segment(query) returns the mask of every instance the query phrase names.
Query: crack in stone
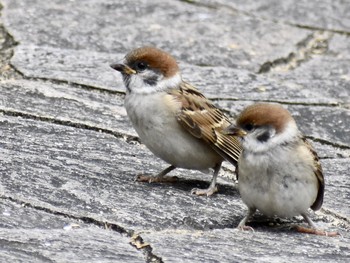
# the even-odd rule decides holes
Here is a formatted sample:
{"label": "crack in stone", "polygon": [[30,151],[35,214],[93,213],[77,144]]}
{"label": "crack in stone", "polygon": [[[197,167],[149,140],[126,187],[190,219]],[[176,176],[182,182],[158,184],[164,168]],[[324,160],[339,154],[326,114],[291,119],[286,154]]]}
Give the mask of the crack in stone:
{"label": "crack in stone", "polygon": [[0,198],[17,204],[22,206],[31,208],[35,210],[44,212],[52,215],[59,216],[83,222],[87,224],[94,225],[102,229],[107,230],[111,230],[129,238],[132,240],[129,244],[139,250],[144,254],[146,262],[150,262],[161,263],[163,262],[161,258],[157,256],[152,253],[152,248],[149,244],[145,246],[141,245],[145,243],[144,242],[141,236],[137,235],[137,241],[140,245],[139,247],[135,246],[132,242],[135,238],[134,239],[135,234],[134,230],[128,230],[122,227],[117,224],[106,221],[101,221],[92,217],[85,216],[81,216],[73,215],[58,211],[45,207],[40,206],[32,204],[28,202],[20,200],[10,196],[1,195]]}
{"label": "crack in stone", "polygon": [[200,7],[205,7],[210,9],[214,9],[217,10],[219,5],[212,4],[206,3],[200,3],[199,1],[191,0],[179,0],[179,2],[181,2],[192,5]]}
{"label": "crack in stone", "polygon": [[322,207],[320,211],[321,212],[327,216],[333,217],[335,219],[340,221],[343,225],[343,227],[349,230],[350,230],[350,218],[347,217],[339,214],[335,212],[330,210],[330,209],[323,207]]}
{"label": "crack in stone", "polygon": [[308,135],[304,137],[306,137],[306,138],[315,142],[319,142],[319,143],[327,145],[340,149],[345,150],[349,150],[350,148],[350,146],[343,144],[331,142],[324,139],[319,138],[312,136]]}
{"label": "crack in stone", "polygon": [[49,123],[76,128],[80,129],[84,129],[97,132],[111,135],[119,139],[123,139],[124,140],[128,143],[141,143],[138,137],[132,135],[120,133],[113,130],[108,129],[96,126],[92,126],[87,124],[65,120],[56,119],[56,118],[40,116],[16,111],[11,111],[0,109],[0,113],[1,113],[7,116],[18,117],[20,117],[24,119],[28,119],[38,121]]}
{"label": "crack in stone", "polygon": [[[17,43],[14,38],[6,29],[3,24],[0,24],[0,80],[3,79],[9,79],[15,76],[16,77],[20,76],[20,75],[17,71],[17,70],[12,67],[9,62],[14,53],[14,52],[13,48],[18,45],[18,41]],[[1,12],[3,7],[0,2],[0,15],[1,17]]]}
{"label": "crack in stone", "polygon": [[103,94],[107,94],[125,96],[125,92],[121,91],[113,90],[101,87],[90,85],[79,83],[73,81],[57,79],[53,78],[39,77],[29,77],[24,74],[17,69],[12,65],[11,65],[22,77],[23,79],[28,80],[38,81],[39,80],[46,82],[51,82],[52,84],[56,84],[60,85],[61,84],[65,84],[69,85],[73,87],[80,88],[89,91],[93,91],[98,92]]}
{"label": "crack in stone", "polygon": [[259,70],[258,69],[258,74],[273,72],[283,72],[292,70],[311,59],[315,55],[323,55],[328,51],[328,47],[329,41],[332,37],[333,33],[328,32],[324,31],[316,31],[309,35],[303,40],[296,44],[297,50],[294,52],[292,52],[286,57],[279,58],[272,61],[268,61],[262,64]]}
{"label": "crack in stone", "polygon": [[4,50],[12,48],[17,45],[18,45],[18,41],[17,43],[14,39],[8,32],[2,24],[0,26],[0,34],[2,38],[0,49],[0,51],[4,51]]}
{"label": "crack in stone", "polygon": [[9,62],[14,53],[13,48],[14,47],[18,44],[13,38],[6,30],[4,26],[0,23],[0,80],[3,79],[9,79],[14,77],[19,77],[20,75],[18,71],[13,67],[11,66]]}
{"label": "crack in stone", "polygon": [[[40,116],[21,112],[13,111],[9,111],[1,109],[0,108],[0,112],[5,115],[10,116],[39,121],[56,124],[64,126],[72,127],[80,129],[84,129],[111,135],[117,138],[125,140],[128,143],[137,143],[141,144],[140,139],[136,136],[121,133],[108,129],[104,128],[76,122],[65,120],[61,120],[49,117]],[[329,145],[333,147],[346,150],[350,149],[350,146],[342,144],[327,141],[323,139],[310,136],[305,137],[309,139],[322,144]],[[221,109],[224,112],[232,118],[233,118],[232,114],[229,111]]]}
{"label": "crack in stone", "polygon": [[334,33],[347,36],[350,36],[350,32],[342,30],[334,29],[329,29],[320,27],[305,25],[299,24],[297,23],[285,22],[285,24],[296,27],[301,29],[305,29],[313,31],[322,31],[327,32]]}
{"label": "crack in stone", "polygon": [[[10,60],[13,56],[14,52],[13,48],[18,44],[1,23],[0,25],[0,40],[4,40],[0,44],[0,80],[10,78],[14,76],[30,80],[43,80],[50,81],[57,84],[61,84],[63,83],[72,85],[71,81],[64,81],[41,78],[33,78],[27,77],[10,64]],[[122,235],[126,235],[132,239],[134,231],[132,230],[127,230],[116,224],[107,222],[103,222],[90,217],[76,216],[71,215],[61,212],[56,211],[43,207],[38,206],[7,196],[0,196],[1,199],[3,199],[44,212],[55,215],[82,221],[88,224],[93,224],[103,229],[112,230]],[[21,117],[23,118],[37,120],[73,127],[87,129],[110,134],[118,138],[123,138],[127,143],[136,142],[140,143],[138,137],[127,135],[123,135],[114,131],[91,126],[84,124],[75,123],[70,121],[64,121],[51,118],[22,113],[20,112],[15,112],[0,110],[4,115]],[[138,250],[142,251],[146,262],[161,263],[164,261],[152,252],[153,249],[150,245],[137,247],[130,241],[130,245],[134,247]],[[124,94],[124,93],[91,86],[73,83],[77,87],[102,92],[107,92],[111,94]],[[142,237],[138,236],[137,242],[140,244],[144,244]],[[0,2],[0,13],[3,7]]]}
{"label": "crack in stone", "polygon": [[[14,49],[19,43],[14,38],[6,29],[3,24],[0,24],[0,79],[7,79],[13,77],[21,78],[27,80],[33,80],[35,81],[40,80],[45,81],[49,81],[54,84],[68,84],[75,87],[90,91],[96,91],[102,93],[106,93],[114,95],[119,95],[124,96],[126,92],[115,91],[101,87],[96,87],[96,86],[77,83],[70,81],[56,79],[52,78],[38,77],[29,77],[24,74],[13,65],[11,63],[11,59],[14,54]],[[1,13],[2,7],[0,3],[0,11]]]}

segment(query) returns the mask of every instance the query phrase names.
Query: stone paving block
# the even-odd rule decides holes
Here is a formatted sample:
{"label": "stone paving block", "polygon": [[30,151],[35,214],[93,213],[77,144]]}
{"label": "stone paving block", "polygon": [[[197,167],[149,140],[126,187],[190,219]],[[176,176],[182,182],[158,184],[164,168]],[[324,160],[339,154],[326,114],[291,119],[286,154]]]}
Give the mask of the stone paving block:
{"label": "stone paving block", "polygon": [[[322,162],[327,190],[325,193],[324,207],[335,213],[339,214],[340,217],[346,218],[350,218],[350,182],[348,179],[348,166],[350,158],[344,158],[340,159],[327,159],[320,161]],[[340,202],[333,202],[336,200],[343,200]]]}
{"label": "stone paving block", "polygon": [[166,164],[158,160],[142,145],[128,143],[111,135],[77,128],[12,117],[1,117],[1,124],[3,131],[3,135],[1,139],[2,151],[0,155],[0,159],[4,160],[0,171],[6,178],[1,185],[3,193],[19,200],[25,199],[36,205],[42,206],[52,210],[77,215],[85,215],[100,219],[116,222],[121,226],[126,228],[145,229],[151,228],[161,229],[171,227],[190,227],[204,229],[234,224],[231,217],[225,210],[228,205],[233,209],[241,210],[243,206],[233,185],[219,185],[221,193],[213,198],[198,197],[190,194],[190,190],[195,187],[206,187],[211,177],[197,171],[180,170],[174,174],[181,178],[179,182],[173,185],[159,184],[146,184],[134,182],[135,175],[144,172],[155,173],[164,168]]}
{"label": "stone paving block", "polygon": [[146,242],[150,242],[155,248],[154,253],[163,258],[165,262],[253,262],[345,262],[350,255],[349,247],[345,244],[350,241],[348,237],[330,238],[326,239],[322,237],[302,235],[298,233],[292,233],[288,230],[278,230],[278,227],[271,231],[268,226],[253,232],[244,232],[233,229],[218,229],[210,231],[169,231],[145,233],[143,235]]}
{"label": "stone paving block", "polygon": [[[349,97],[349,82],[343,74],[337,75],[331,78],[321,77],[314,78],[316,73],[319,77],[323,71],[329,73],[329,67],[338,67],[338,72],[347,70],[347,66],[350,61],[345,60],[341,65],[335,59],[330,59],[329,63],[323,59],[323,65],[316,67],[320,70],[316,72],[314,65],[321,64],[317,62],[311,62],[310,67],[304,67],[295,73],[283,74],[275,74],[266,76],[243,70],[234,69],[227,67],[204,67],[191,65],[180,61],[180,65],[183,75],[183,79],[200,89],[207,97],[215,99],[266,101],[274,101],[291,103],[336,105],[347,102]],[[125,89],[120,74],[109,68],[109,63],[123,58],[125,54],[104,54],[96,53],[92,57],[89,51],[70,51],[35,47],[39,52],[31,52],[33,47],[20,46],[12,59],[12,64],[28,77],[32,77],[57,80],[85,85],[107,90],[124,93]],[[83,56],[88,57],[84,61]],[[61,65],[71,65],[66,67]]]}
{"label": "stone paving block", "polygon": [[15,49],[15,53],[10,63],[15,66],[19,71],[27,77],[33,78],[57,80],[68,83],[76,83],[91,87],[118,92],[125,92],[124,86],[121,78],[115,78],[115,71],[109,65],[114,62],[123,58],[126,54],[110,54],[95,52],[87,50],[70,50],[58,48],[35,46],[33,45],[29,46],[21,45]]}
{"label": "stone paving block", "polygon": [[123,95],[107,93],[92,89],[88,90],[77,86],[73,87],[66,84],[55,84],[49,81],[10,80],[4,81],[0,87],[0,92],[3,96],[0,100],[0,110],[7,111],[17,114],[32,116],[39,118],[44,118],[55,122],[73,126],[82,126],[86,125],[93,129],[104,129],[116,133],[132,136],[137,136],[131,125],[127,116],[124,106],[124,100]]}
{"label": "stone paving block", "polygon": [[125,53],[136,47],[144,45],[154,45],[161,48],[165,48],[181,60],[192,64],[246,68],[258,70],[259,66],[265,61],[277,57],[287,56],[297,43],[306,38],[311,31],[244,15],[240,15],[224,10],[217,10],[203,6],[196,6],[180,1],[119,1],[114,3],[92,0],[83,6],[79,3],[74,1],[61,1],[39,2],[34,0],[26,1],[3,0],[5,5],[4,22],[11,32],[16,40],[25,45],[47,46],[72,50],[87,50],[108,53]]}
{"label": "stone paving block", "polygon": [[0,229],[1,233],[0,244],[1,263],[20,262],[93,262],[144,262],[144,258],[143,253],[130,245],[130,238],[117,232],[92,225],[80,221],[38,210],[34,208],[19,204],[2,196],[0,200],[0,212],[1,218]]}
{"label": "stone paving block", "polygon": [[[133,182],[133,175],[141,170],[155,171],[159,165],[150,160],[155,157],[137,145],[130,145],[110,135],[82,129],[12,117],[2,116],[1,121],[3,129],[1,160],[5,160],[1,169],[2,174],[7,175],[1,186],[2,194],[20,202],[24,200],[33,206],[40,207],[53,213],[60,213],[76,217],[86,217],[103,222],[110,222],[128,230],[135,230],[155,249],[155,255],[163,257],[166,262],[169,257],[163,250],[167,248],[165,239],[174,239],[171,233],[165,237],[157,231],[176,230],[201,230],[226,229],[222,232],[232,231],[244,214],[246,209],[239,199],[238,194],[233,186],[222,186],[220,194],[210,198],[197,197],[189,194],[189,189],[198,185],[203,186],[198,179],[181,175],[183,169],[176,174],[181,178],[180,182],[174,185],[141,184]],[[316,223],[326,228],[342,230],[346,226],[328,217],[326,212],[314,217]],[[279,236],[281,243],[287,237],[293,236],[293,231],[281,236],[280,232],[274,233],[274,228],[264,227],[265,223],[256,226],[260,234],[256,235],[257,241],[265,238],[270,232]],[[349,213],[347,204],[338,199],[327,199],[327,206],[345,215]],[[201,254],[202,244],[190,248],[192,258],[203,257],[210,259],[215,255]],[[171,248],[181,247],[188,242],[192,247],[191,236],[176,237],[179,243],[172,240]],[[52,234],[62,247],[68,246],[69,242],[65,243],[67,237],[59,232],[56,237],[55,230]],[[26,242],[26,232],[9,231],[8,236],[11,232],[16,240],[21,236],[20,242]],[[338,190],[337,185],[341,177],[337,177],[326,191]],[[210,234],[220,243],[225,241],[216,231]],[[306,235],[299,235],[297,241],[311,239]],[[345,186],[342,195],[346,197],[349,193],[349,187]],[[294,221],[290,220],[283,224],[285,230]],[[212,240],[206,238],[200,242],[210,245]],[[38,237],[34,235],[35,244],[42,241],[38,233]],[[145,233],[153,233],[153,239],[149,239]],[[182,259],[179,255],[173,255],[172,259]],[[230,247],[237,241],[230,239]],[[348,238],[348,233],[344,232],[344,238]],[[287,257],[291,255],[286,253],[281,256]],[[68,254],[64,256],[69,258],[73,255]],[[270,253],[262,251],[268,257]],[[96,242],[103,242],[100,237]],[[341,172],[342,163],[338,165]],[[338,170],[332,170],[336,175]],[[220,257],[224,262],[226,257]],[[254,236],[249,238],[256,241]],[[305,244],[301,247],[305,249]]]}
{"label": "stone paving block", "polygon": [[[0,262],[230,262],[234,261],[299,262],[345,262],[350,255],[349,237],[350,189],[348,174],[350,160],[349,123],[350,116],[349,33],[349,4],[343,1],[292,1],[280,2],[271,0],[242,2],[221,0],[189,1],[128,1],[90,0],[83,3],[76,1],[0,0],[2,6],[0,25],[0,207]],[[150,44],[165,49],[178,59],[185,80],[193,84],[233,119],[246,106],[257,101],[279,102],[292,112],[301,130],[308,136],[320,156],[326,180],[324,207],[311,215],[318,227],[338,231],[343,235],[331,238],[296,233],[290,226],[304,223],[301,217],[289,219],[267,218],[258,213],[249,223],[256,232],[242,232],[234,229],[247,209],[240,199],[231,166],[225,164],[219,179],[219,193],[211,198],[192,196],[189,191],[194,187],[207,187],[212,175],[180,169],[170,173],[180,178],[176,184],[147,184],[134,182],[134,176],[140,172],[156,173],[167,166],[139,142],[128,120],[123,107],[124,88],[120,75],[109,67],[110,63],[120,60],[132,48]]]}
{"label": "stone paving block", "polygon": [[277,21],[302,27],[320,28],[330,30],[350,33],[350,20],[348,15],[350,11],[350,2],[338,0],[332,1],[325,0],[315,1],[302,0],[297,2],[290,0],[281,2],[277,0],[266,0],[257,2],[253,0],[245,1],[210,0],[201,1],[197,0],[193,1],[188,1],[194,4],[207,5],[218,8],[222,7],[223,8],[228,7],[233,8],[236,12],[240,12],[264,19]]}

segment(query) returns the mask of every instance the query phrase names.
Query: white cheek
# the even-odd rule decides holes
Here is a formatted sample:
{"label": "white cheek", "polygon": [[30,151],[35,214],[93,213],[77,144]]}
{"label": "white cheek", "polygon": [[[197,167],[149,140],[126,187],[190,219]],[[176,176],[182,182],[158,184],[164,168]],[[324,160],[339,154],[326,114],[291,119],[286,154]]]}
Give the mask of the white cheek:
{"label": "white cheek", "polygon": [[158,88],[158,90],[164,90],[166,88],[175,88],[179,86],[181,84],[182,80],[180,73],[178,73],[173,76],[169,78],[164,78],[161,80],[159,82],[157,86]]}
{"label": "white cheek", "polygon": [[131,92],[139,94],[151,94],[156,92],[163,91],[169,89],[178,87],[181,84],[182,80],[181,75],[178,73],[173,76],[174,77],[166,78],[159,79],[156,85],[151,85],[145,82],[144,83],[144,79],[148,77],[149,72],[146,72],[142,74],[135,74],[130,76],[128,87],[131,91]]}
{"label": "white cheek", "polygon": [[299,137],[300,134],[295,122],[294,121],[290,121],[286,126],[282,133],[274,133],[271,138],[269,138],[267,142],[262,142],[257,139],[258,134],[254,133],[254,132],[249,134],[242,139],[242,142],[243,148],[249,151],[257,153],[260,152],[264,152],[269,150],[277,146],[287,142],[290,142]]}
{"label": "white cheek", "polygon": [[288,123],[282,133],[277,134],[273,137],[271,138],[271,142],[275,145],[277,145],[285,143],[290,141],[300,136],[300,133],[294,120]]}
{"label": "white cheek", "polygon": [[243,138],[242,141],[242,145],[245,150],[252,152],[262,152],[266,151],[270,148],[271,144],[272,143],[263,142],[259,142],[261,141],[257,140],[255,134],[249,134]]}

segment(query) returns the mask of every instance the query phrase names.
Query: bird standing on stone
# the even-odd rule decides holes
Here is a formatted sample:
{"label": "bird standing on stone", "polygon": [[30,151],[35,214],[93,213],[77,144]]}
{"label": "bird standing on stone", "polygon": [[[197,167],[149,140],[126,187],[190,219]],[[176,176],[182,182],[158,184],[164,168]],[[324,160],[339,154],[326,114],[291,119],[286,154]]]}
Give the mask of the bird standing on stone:
{"label": "bird standing on stone", "polygon": [[229,121],[220,110],[197,89],[182,79],[177,62],[171,55],[159,49],[152,47],[142,47],[132,51],[126,55],[123,64],[112,64],[111,67],[121,73],[126,87],[125,107],[131,121],[142,142],[157,156],[171,165],[156,176],[139,176],[138,181],[159,182],[167,181],[165,175],[176,168],[202,170],[215,169],[209,188],[205,189],[192,189],[192,193],[199,195],[210,195],[217,191],[216,180],[224,158],[236,165],[241,149],[240,144],[236,138],[222,134],[222,130],[230,125]]}
{"label": "bird standing on stone", "polygon": [[301,232],[320,233],[308,214],[308,209],[318,210],[322,207],[325,184],[321,166],[316,153],[298,129],[295,121],[289,112],[281,106],[276,104],[259,103],[250,106],[243,110],[236,120],[236,125],[229,126],[223,133],[240,137],[243,150],[238,162],[238,187],[242,200],[248,207],[248,213],[237,226],[242,229],[246,229],[246,222],[253,215],[257,209],[266,216],[291,217],[301,215],[312,229],[298,227]]}

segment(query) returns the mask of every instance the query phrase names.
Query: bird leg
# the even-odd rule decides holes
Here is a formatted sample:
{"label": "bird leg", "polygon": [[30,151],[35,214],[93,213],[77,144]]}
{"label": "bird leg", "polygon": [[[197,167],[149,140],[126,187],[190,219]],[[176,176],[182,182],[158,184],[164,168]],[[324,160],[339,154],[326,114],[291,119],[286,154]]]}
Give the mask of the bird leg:
{"label": "bird leg", "polygon": [[135,181],[141,182],[156,183],[173,183],[177,181],[178,179],[179,178],[175,176],[169,177],[165,177],[166,173],[167,174],[176,168],[176,167],[172,165],[168,167],[155,176],[141,174],[136,176]]}
{"label": "bird leg", "polygon": [[302,214],[303,217],[308,224],[309,224],[310,228],[299,226],[296,227],[296,230],[301,233],[313,234],[317,235],[333,237],[340,235],[337,231],[329,232],[325,231],[321,229],[317,229],[316,225],[314,223],[309,216],[305,213],[306,214]]}
{"label": "bird leg", "polygon": [[248,211],[245,217],[242,219],[237,227],[240,230],[245,230],[254,231],[254,229],[252,227],[248,226],[246,226],[246,222],[248,221],[250,217],[252,217],[256,210],[256,208],[248,208]]}
{"label": "bird leg", "polygon": [[221,162],[214,167],[213,179],[212,177],[212,179],[209,187],[206,189],[193,188],[191,191],[191,194],[200,195],[205,195],[210,196],[218,191],[216,184],[217,177],[221,167]]}

